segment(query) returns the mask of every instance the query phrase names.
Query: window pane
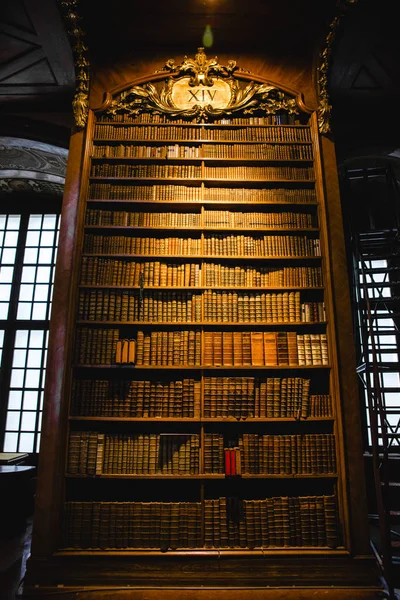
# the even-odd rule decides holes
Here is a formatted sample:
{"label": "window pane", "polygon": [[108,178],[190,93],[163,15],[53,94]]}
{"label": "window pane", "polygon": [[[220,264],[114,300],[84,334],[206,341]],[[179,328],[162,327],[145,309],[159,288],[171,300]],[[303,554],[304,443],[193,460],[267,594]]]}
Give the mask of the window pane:
{"label": "window pane", "polygon": [[13,363],[13,367],[17,368],[18,367],[25,367],[26,361],[26,350],[22,349],[16,349],[15,351],[14,349]]}
{"label": "window pane", "polygon": [[14,248],[4,248],[2,252],[2,263],[5,264],[13,264],[15,260],[16,249]]}
{"label": "window pane", "polygon": [[42,266],[37,268],[37,282],[41,283],[45,283],[50,282],[51,271],[52,271],[51,267],[46,267]]}
{"label": "window pane", "polygon": [[43,352],[40,348],[40,350],[29,350],[28,355],[27,367],[29,368],[40,367]]}
{"label": "window pane", "polygon": [[10,387],[13,388],[17,387],[19,388],[23,386],[24,379],[24,375],[25,371],[21,369],[12,369],[11,374],[11,382]]}
{"label": "window pane", "polygon": [[39,253],[39,257],[38,260],[39,264],[48,264],[52,262],[53,248],[41,248]]}
{"label": "window pane", "polygon": [[27,233],[26,242],[26,246],[37,246],[39,245],[40,235],[40,231],[28,231]]}
{"label": "window pane", "polygon": [[19,229],[20,225],[20,219],[21,219],[20,215],[10,215],[8,216],[7,225],[7,229],[12,230],[12,229],[17,230]]}
{"label": "window pane", "polygon": [[38,252],[38,248],[33,248],[27,247],[25,250],[24,259],[24,263],[27,264],[36,264],[37,262]]}
{"label": "window pane", "polygon": [[8,407],[10,410],[14,409],[15,410],[20,410],[21,406],[22,392],[21,390],[11,390],[9,394],[9,400]]}
{"label": "window pane", "polygon": [[43,303],[42,303],[34,303],[32,315],[32,319],[35,320],[46,320],[47,304]]}
{"label": "window pane", "polygon": [[19,429],[20,421],[20,412],[12,411],[8,411],[6,423],[6,430],[11,431],[16,431]]}
{"label": "window pane", "polygon": [[4,266],[0,266],[0,282],[3,283],[11,283],[13,275],[14,269],[13,267]]}
{"label": "window pane", "polygon": [[29,219],[28,229],[39,229],[41,228],[42,220],[42,216],[40,215],[31,215]]}
{"label": "window pane", "polygon": [[16,332],[15,347],[19,348],[23,348],[27,347],[29,331],[25,330],[19,330]]}
{"label": "window pane", "polygon": [[36,418],[36,413],[31,411],[27,412],[28,411],[24,411],[22,414],[21,427],[21,431],[33,431],[35,430]]}
{"label": "window pane", "polygon": [[26,373],[25,386],[28,388],[36,388],[39,386],[40,376],[40,370],[38,369],[34,369],[30,370],[27,370]]}
{"label": "window pane", "polygon": [[34,446],[34,433],[21,433],[20,436],[19,446],[18,451],[23,452],[33,452]]}
{"label": "window pane", "polygon": [[36,391],[26,391],[24,392],[23,401],[23,408],[26,410],[36,410],[37,408],[38,396],[38,392]]}
{"label": "window pane", "polygon": [[42,348],[43,344],[44,334],[44,332],[40,330],[34,330],[30,332],[29,348]]}
{"label": "window pane", "polygon": [[3,242],[4,246],[11,247],[16,247],[18,239],[18,231],[6,231]]}
{"label": "window pane", "polygon": [[18,320],[30,320],[31,318],[31,307],[32,307],[31,303],[25,303],[19,302],[18,304],[17,317]]}
{"label": "window pane", "polygon": [[55,229],[56,227],[57,215],[51,214],[47,214],[49,215],[44,215],[43,222],[43,229]]}
{"label": "window pane", "polygon": [[49,286],[44,284],[40,284],[35,287],[35,293],[34,297],[35,301],[47,301],[48,295]]}
{"label": "window pane", "polygon": [[9,303],[0,303],[0,319],[3,320],[7,320],[8,317]]}
{"label": "window pane", "polygon": [[34,286],[33,284],[22,284],[21,283],[19,300],[30,301],[32,301],[33,298]]}
{"label": "window pane", "polygon": [[16,433],[6,432],[5,436],[4,447],[4,451],[7,452],[17,452],[18,434]]}
{"label": "window pane", "polygon": [[54,242],[54,231],[43,231],[41,235],[41,239],[40,244],[42,246],[53,246]]}
{"label": "window pane", "polygon": [[24,283],[31,283],[35,282],[36,271],[36,267],[30,267],[24,266],[22,272],[22,277],[21,281]]}

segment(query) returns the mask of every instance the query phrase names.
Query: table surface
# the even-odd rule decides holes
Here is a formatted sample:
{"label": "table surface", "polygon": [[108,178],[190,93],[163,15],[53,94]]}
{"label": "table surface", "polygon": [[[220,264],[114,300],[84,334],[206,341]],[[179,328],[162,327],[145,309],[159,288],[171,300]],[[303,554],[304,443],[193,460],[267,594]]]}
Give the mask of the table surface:
{"label": "table surface", "polygon": [[26,453],[18,453],[4,452],[0,452],[0,465],[4,465],[13,464],[21,462],[30,456]]}
{"label": "table surface", "polygon": [[3,474],[18,474],[25,473],[29,471],[35,470],[36,468],[35,466],[27,465],[0,465],[0,475]]}

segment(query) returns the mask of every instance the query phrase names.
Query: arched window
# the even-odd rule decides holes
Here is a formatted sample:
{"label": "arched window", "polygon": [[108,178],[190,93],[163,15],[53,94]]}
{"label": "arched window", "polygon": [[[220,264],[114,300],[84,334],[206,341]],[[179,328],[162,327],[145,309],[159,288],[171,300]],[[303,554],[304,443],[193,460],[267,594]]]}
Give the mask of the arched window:
{"label": "arched window", "polygon": [[64,182],[67,151],[47,144],[12,138],[0,138],[0,362],[1,369],[0,384],[0,448],[5,452],[22,452],[35,453],[39,451],[41,422],[47,353],[47,344],[60,222],[61,204]]}

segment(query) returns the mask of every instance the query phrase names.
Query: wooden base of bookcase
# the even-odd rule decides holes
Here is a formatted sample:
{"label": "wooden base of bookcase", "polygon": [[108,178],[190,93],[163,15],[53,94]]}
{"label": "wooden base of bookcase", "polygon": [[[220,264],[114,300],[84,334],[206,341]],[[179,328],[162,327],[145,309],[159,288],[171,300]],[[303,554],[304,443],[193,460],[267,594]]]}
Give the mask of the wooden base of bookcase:
{"label": "wooden base of bookcase", "polygon": [[257,590],[249,588],[243,588],[236,590],[218,589],[172,589],[158,588],[156,589],[118,590],[112,589],[71,591],[70,593],[64,589],[56,592],[41,589],[36,595],[34,591],[28,595],[24,595],[20,598],[44,598],[40,594],[45,593],[46,600],[72,600],[375,600],[387,597],[380,588],[362,588],[358,589],[350,588],[339,588],[335,589],[321,588],[275,588],[267,590]]}
{"label": "wooden base of bookcase", "polygon": [[272,600],[371,600],[384,597],[384,592],[375,561],[369,557],[351,558],[344,556],[334,558],[330,556],[294,559],[292,555],[285,557],[254,557],[250,559],[227,557],[184,556],[179,560],[174,557],[155,557],[151,560],[140,557],[103,557],[94,558],[70,556],[54,557],[50,560],[30,559],[27,579],[24,584],[23,598],[57,598],[61,592],[64,600],[69,600],[69,591],[73,600],[150,600]]}

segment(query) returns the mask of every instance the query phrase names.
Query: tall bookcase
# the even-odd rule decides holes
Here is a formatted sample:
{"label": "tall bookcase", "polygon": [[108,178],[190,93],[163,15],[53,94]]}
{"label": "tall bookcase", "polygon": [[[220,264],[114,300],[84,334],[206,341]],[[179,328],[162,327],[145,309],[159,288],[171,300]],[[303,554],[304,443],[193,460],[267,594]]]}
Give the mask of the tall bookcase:
{"label": "tall bookcase", "polygon": [[[204,580],[198,565],[219,559],[213,582],[221,580],[221,560],[235,561],[241,573],[257,565],[259,581],[267,563],[286,559],[272,577],[294,581],[291,561],[302,563],[310,582],[320,561],[343,561],[349,557],[349,516],[345,462],[325,200],[316,117],[293,92],[254,79],[234,65],[204,67],[201,50],[191,74],[170,64],[145,84],[114,91],[90,117],[86,136],[71,313],[73,317],[65,390],[66,422],[57,560],[90,565],[91,577],[103,560],[123,561],[142,566],[129,574],[128,580],[141,581],[140,570],[154,560],[160,573],[170,570],[178,584],[190,572],[191,582]],[[183,92],[190,94],[186,105],[179,106]],[[221,91],[225,105],[212,103]]]}

